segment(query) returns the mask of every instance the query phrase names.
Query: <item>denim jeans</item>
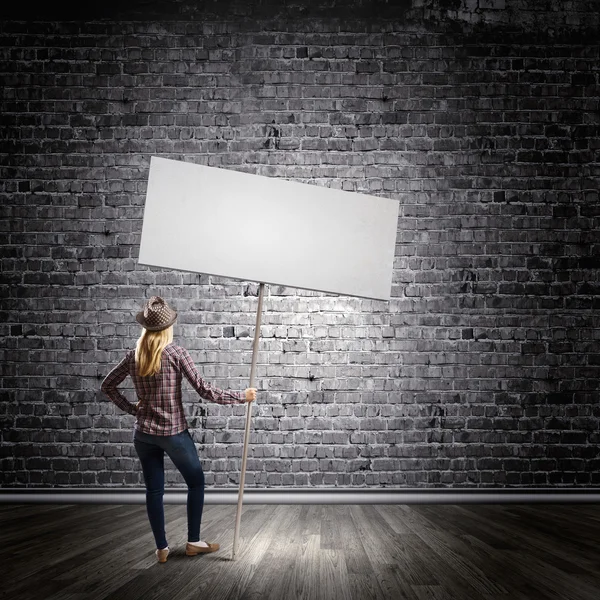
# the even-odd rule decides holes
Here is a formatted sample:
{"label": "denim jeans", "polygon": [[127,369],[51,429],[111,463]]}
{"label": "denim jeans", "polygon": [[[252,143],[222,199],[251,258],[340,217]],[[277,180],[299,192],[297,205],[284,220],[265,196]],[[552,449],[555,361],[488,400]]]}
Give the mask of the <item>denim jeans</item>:
{"label": "denim jeans", "polygon": [[175,435],[165,436],[152,435],[134,429],[134,446],[141,462],[146,489],[146,504],[148,517],[154,536],[157,548],[161,549],[167,546],[165,530],[163,498],[164,492],[164,453],[166,452],[182,475],[188,487],[187,502],[188,542],[200,541],[200,529],[204,500],[204,475],[194,443],[188,429]]}

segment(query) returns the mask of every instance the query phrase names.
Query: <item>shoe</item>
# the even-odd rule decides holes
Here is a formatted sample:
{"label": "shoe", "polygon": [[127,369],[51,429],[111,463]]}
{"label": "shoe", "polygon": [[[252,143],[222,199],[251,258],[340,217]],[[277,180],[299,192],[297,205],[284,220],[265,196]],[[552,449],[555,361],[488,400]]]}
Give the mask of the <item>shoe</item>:
{"label": "shoe", "polygon": [[203,553],[209,553],[214,552],[219,550],[220,546],[218,543],[207,543],[208,547],[200,547],[193,545],[189,543],[186,544],[186,555],[191,556]]}
{"label": "shoe", "polygon": [[169,553],[169,549],[168,547],[164,549],[157,549],[155,552],[156,555],[159,563],[166,563],[167,561],[167,557]]}

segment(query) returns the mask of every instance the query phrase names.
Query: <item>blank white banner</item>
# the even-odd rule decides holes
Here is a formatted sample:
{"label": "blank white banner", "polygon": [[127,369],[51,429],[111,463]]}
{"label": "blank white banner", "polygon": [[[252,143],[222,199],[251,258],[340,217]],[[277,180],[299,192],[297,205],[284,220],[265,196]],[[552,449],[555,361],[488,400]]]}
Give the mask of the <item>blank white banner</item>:
{"label": "blank white banner", "polygon": [[392,274],[398,215],[398,201],[334,189],[156,157],[152,157],[147,190],[139,257],[141,264],[338,294],[385,300],[390,300]]}

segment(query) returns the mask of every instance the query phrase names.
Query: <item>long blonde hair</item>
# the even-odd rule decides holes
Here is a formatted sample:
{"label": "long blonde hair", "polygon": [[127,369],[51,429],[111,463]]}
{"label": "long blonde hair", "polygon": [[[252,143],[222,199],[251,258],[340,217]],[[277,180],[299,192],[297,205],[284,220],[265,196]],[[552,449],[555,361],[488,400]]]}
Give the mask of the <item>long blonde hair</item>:
{"label": "long blonde hair", "polygon": [[167,328],[159,331],[150,331],[144,328],[136,344],[135,358],[138,374],[141,376],[149,376],[154,375],[160,371],[162,350],[173,341],[173,327],[172,325]]}

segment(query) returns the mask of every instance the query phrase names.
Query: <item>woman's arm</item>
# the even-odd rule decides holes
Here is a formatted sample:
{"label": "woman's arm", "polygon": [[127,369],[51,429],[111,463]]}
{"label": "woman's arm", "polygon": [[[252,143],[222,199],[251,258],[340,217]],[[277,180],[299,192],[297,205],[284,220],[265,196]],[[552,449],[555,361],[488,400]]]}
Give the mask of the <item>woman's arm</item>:
{"label": "woman's arm", "polygon": [[129,402],[125,397],[116,387],[129,375],[129,369],[128,365],[130,357],[130,352],[125,357],[106,377],[102,383],[101,387],[101,391],[108,396],[110,400],[116,404],[118,408],[130,414],[135,416],[137,411],[137,406]]}
{"label": "woman's arm", "polygon": [[246,402],[245,395],[243,392],[239,392],[221,389],[208,384],[201,378],[191,357],[186,349],[182,348],[182,353],[180,357],[180,366],[183,373],[190,383],[202,398],[220,404],[238,404]]}

